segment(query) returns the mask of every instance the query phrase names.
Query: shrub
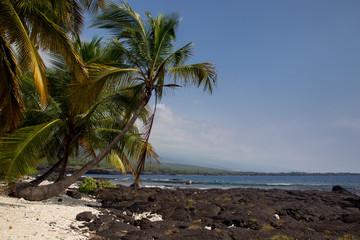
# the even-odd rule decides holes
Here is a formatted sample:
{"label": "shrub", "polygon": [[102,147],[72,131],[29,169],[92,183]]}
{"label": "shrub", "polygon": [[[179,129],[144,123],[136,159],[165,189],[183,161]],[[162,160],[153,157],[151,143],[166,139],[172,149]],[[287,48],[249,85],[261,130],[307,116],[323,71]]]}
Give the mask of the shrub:
{"label": "shrub", "polygon": [[104,181],[96,180],[90,177],[86,177],[84,181],[85,182],[80,183],[79,186],[79,192],[87,194],[91,191],[96,188],[117,188],[117,186],[112,184],[108,181]]}

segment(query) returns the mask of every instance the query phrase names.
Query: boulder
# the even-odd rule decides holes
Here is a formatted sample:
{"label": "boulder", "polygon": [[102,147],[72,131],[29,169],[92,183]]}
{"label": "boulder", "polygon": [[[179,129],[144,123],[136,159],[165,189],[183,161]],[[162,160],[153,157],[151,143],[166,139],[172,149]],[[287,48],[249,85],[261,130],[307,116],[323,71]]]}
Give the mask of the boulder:
{"label": "boulder", "polygon": [[82,194],[75,190],[69,190],[66,192],[66,196],[67,195],[75,199],[81,199],[82,195]]}
{"label": "boulder", "polygon": [[90,222],[90,221],[95,219],[97,217],[90,211],[84,211],[86,212],[82,212],[76,215],[76,220],[81,221]]}
{"label": "boulder", "polygon": [[332,191],[333,192],[345,194],[351,194],[352,196],[352,193],[342,187],[338,185],[334,185],[336,186],[333,186]]}

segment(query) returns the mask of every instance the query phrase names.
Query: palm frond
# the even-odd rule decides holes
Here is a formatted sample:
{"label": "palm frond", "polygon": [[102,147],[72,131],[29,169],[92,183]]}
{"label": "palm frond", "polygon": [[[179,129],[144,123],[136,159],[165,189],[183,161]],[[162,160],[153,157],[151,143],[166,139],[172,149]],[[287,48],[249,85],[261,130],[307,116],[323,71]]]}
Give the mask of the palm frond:
{"label": "palm frond", "polygon": [[134,175],[132,176],[136,176],[136,172],[133,166],[131,159],[122,151],[121,151],[119,147],[115,147],[114,151],[116,151],[116,152],[120,158],[122,162],[124,165],[125,169],[130,170],[130,172]]}
{"label": "palm frond", "polygon": [[141,154],[138,159],[136,171],[135,183],[138,183],[140,179],[140,176],[143,171],[144,170],[146,161],[153,161],[158,162],[160,161],[160,157],[156,152],[152,145],[148,142],[145,142],[142,148]]}
{"label": "palm frond", "polygon": [[9,0],[5,0],[0,2],[0,30],[6,33],[7,38],[9,38],[9,43],[14,45],[18,52],[23,66],[24,65],[32,72],[34,77],[34,81],[40,94],[42,101],[43,105],[45,105],[48,96],[47,81],[44,70],[45,66],[39,54],[31,40],[28,35],[28,30],[19,17],[12,4]]}
{"label": "palm frond", "polygon": [[90,13],[92,15],[96,14],[98,12],[99,8],[102,9],[104,9],[106,5],[107,0],[80,0],[80,2]]}
{"label": "palm frond", "polygon": [[184,46],[176,51],[168,55],[163,61],[157,68],[156,70],[155,79],[158,77],[163,76],[167,69],[169,69],[179,66],[182,66],[187,59],[192,56],[192,48],[193,44],[192,43],[188,43],[188,44]]}
{"label": "palm frond", "polygon": [[155,67],[159,65],[163,60],[163,58],[167,56],[173,52],[174,42],[176,39],[175,31],[180,21],[180,17],[174,14],[170,16],[166,16],[160,13],[154,20],[149,12],[147,13],[148,19],[149,24],[150,23],[150,29],[148,40],[151,44],[152,65],[150,69],[151,74],[154,71]]}
{"label": "palm frond", "polygon": [[98,16],[94,22],[93,26],[94,26],[111,30],[114,36],[118,39],[125,39],[122,44],[129,46],[132,50],[139,57],[138,59],[145,63],[151,60],[151,53],[149,43],[147,37],[147,33],[146,28],[139,14],[133,11],[130,6],[126,3],[122,2],[122,6],[114,4],[110,4],[101,15]]}
{"label": "palm frond", "polygon": [[111,151],[111,153],[107,156],[106,160],[110,165],[115,167],[116,169],[121,170],[123,174],[126,174],[126,170],[124,165],[122,161],[115,151]]}
{"label": "palm frond", "polygon": [[32,16],[37,19],[38,29],[39,27],[38,38],[38,43],[42,48],[51,50],[55,52],[59,52],[64,58],[71,71],[74,75],[76,80],[82,83],[86,83],[89,77],[88,72],[82,60],[76,53],[71,43],[71,41],[62,28],[54,22],[46,15],[42,12],[36,9],[32,9]]}
{"label": "palm frond", "polygon": [[98,64],[90,64],[89,67],[92,77],[91,81],[86,86],[80,83],[73,83],[70,90],[73,103],[76,103],[75,108],[81,111],[88,109],[91,105],[95,103],[101,92],[105,90],[104,88],[112,88],[113,90],[120,89],[123,87],[128,87],[130,83],[132,85],[137,82],[135,81],[138,70],[136,69],[124,69]]}
{"label": "palm frond", "polygon": [[167,71],[174,80],[175,83],[178,83],[184,86],[196,86],[198,87],[203,86],[203,91],[207,91],[211,93],[213,92],[213,90],[217,83],[217,75],[214,64],[210,63],[198,63],[200,64],[185,65],[179,66],[172,68]]}
{"label": "palm frond", "polygon": [[51,122],[16,130],[14,133],[7,137],[2,137],[0,144],[0,175],[5,179],[9,181],[16,179],[24,175],[34,173],[36,165],[37,165],[43,156],[44,152],[38,147],[41,146],[49,139],[50,134],[62,125],[62,121],[58,119]]}
{"label": "palm frond", "polygon": [[122,6],[113,3],[109,4],[103,12],[95,18],[94,22],[92,27],[96,26],[96,27],[108,29],[112,31],[115,36],[120,36],[122,32],[131,29],[135,29],[139,31],[143,32],[145,38],[146,37],[144,25],[139,14],[133,11],[130,6],[126,3],[122,2]]}
{"label": "palm frond", "polygon": [[76,52],[77,52],[79,56],[86,64],[93,63],[99,63],[103,61],[103,50],[101,42],[103,38],[101,37],[94,36],[90,42],[86,41],[82,41],[78,38],[74,43],[74,48]]}
{"label": "palm frond", "polygon": [[143,60],[147,58],[145,57],[141,54],[137,54],[137,52],[133,51],[134,49],[129,50],[125,45],[117,40],[118,39],[113,38],[107,48],[105,53],[107,58],[107,59],[111,60],[110,65],[114,66],[113,62],[117,64],[121,63],[120,64],[120,67],[125,65],[126,63],[130,69],[132,67],[137,67],[140,71],[138,72],[142,75],[143,79],[146,79],[147,66],[146,61]]}
{"label": "palm frond", "polygon": [[19,123],[24,114],[24,105],[20,88],[20,82],[19,77],[20,71],[18,67],[12,50],[10,45],[5,40],[2,33],[0,33],[0,49],[3,51],[0,51],[0,114],[0,137],[3,132],[10,130],[10,131],[14,130]]}
{"label": "palm frond", "polygon": [[140,175],[143,171],[145,166],[146,160],[149,159],[151,160],[154,159],[157,161],[159,160],[159,157],[149,142],[149,140],[154,121],[156,110],[157,103],[157,99],[156,97],[154,111],[153,113],[146,123],[143,128],[143,143],[138,156],[138,161],[137,165],[135,183],[138,183],[140,179]]}

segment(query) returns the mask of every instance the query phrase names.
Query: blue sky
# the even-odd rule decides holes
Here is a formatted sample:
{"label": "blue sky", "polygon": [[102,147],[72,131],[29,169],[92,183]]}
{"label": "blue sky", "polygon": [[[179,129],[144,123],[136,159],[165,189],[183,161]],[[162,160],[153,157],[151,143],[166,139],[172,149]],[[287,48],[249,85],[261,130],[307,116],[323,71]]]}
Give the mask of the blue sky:
{"label": "blue sky", "polygon": [[[157,151],[166,162],[175,162],[243,171],[264,171],[269,172],[292,171],[321,172],[360,172],[360,1],[356,0],[273,0],[221,1],[209,0],[205,1],[175,0],[132,0],[128,2],[134,10],[143,15],[144,10],[148,10],[155,15],[160,12],[167,14],[177,12],[182,16],[182,22],[178,30],[177,46],[180,47],[189,42],[194,42],[194,55],[189,63],[202,62],[212,62],[216,64],[218,75],[218,86],[213,95],[206,94],[199,89],[184,88],[166,96],[160,104],[151,140]],[[91,29],[84,32],[84,38],[91,39],[92,35],[101,35],[105,33],[96,29]]]}

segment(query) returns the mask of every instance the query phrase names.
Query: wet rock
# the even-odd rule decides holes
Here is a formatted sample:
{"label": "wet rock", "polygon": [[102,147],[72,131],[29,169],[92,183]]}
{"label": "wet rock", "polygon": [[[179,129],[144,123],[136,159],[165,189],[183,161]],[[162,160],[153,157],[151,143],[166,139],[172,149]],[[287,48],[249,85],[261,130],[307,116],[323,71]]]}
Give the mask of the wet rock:
{"label": "wet rock", "polygon": [[332,191],[338,193],[347,194],[351,194],[352,196],[352,193],[342,187],[338,185],[334,185],[336,186],[333,186]]}

